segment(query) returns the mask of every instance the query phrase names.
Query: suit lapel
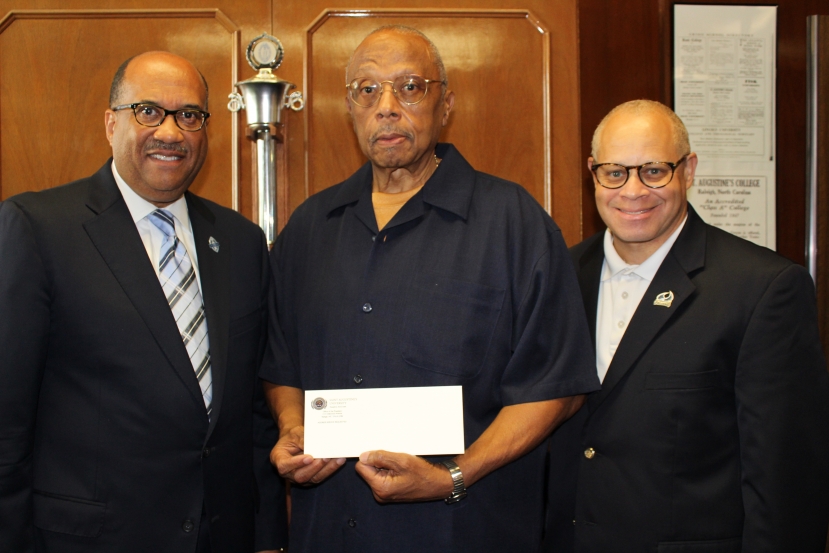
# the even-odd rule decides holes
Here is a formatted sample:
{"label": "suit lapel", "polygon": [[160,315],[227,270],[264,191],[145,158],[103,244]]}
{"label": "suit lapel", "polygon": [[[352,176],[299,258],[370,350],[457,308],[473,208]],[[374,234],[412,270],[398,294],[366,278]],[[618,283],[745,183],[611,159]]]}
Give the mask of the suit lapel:
{"label": "suit lapel", "polygon": [[129,211],[111,173],[111,159],[91,179],[91,191],[87,206],[96,216],[83,224],[89,237],[152,334],[160,348],[197,403],[203,405],[200,389],[178,329],[168,304]]}
{"label": "suit lapel", "polygon": [[[210,345],[211,367],[213,388],[212,411],[208,437],[215,426],[220,414],[225,387],[229,331],[230,239],[215,226],[215,216],[206,204],[192,194],[186,194],[190,219],[195,241]],[[218,245],[218,251],[214,251],[210,246],[212,237]]]}
{"label": "suit lapel", "polygon": [[[704,224],[689,204],[688,221],[654,277],[635,312],[615,353],[599,392],[589,395],[588,405],[591,412],[595,411],[634,365],[662,329],[680,309],[683,303],[692,295],[696,288],[688,275],[704,266],[705,246],[705,233]],[[673,293],[674,299],[669,307],[653,304],[657,295],[669,291]],[[595,301],[593,314],[598,301],[598,285],[591,293]]]}

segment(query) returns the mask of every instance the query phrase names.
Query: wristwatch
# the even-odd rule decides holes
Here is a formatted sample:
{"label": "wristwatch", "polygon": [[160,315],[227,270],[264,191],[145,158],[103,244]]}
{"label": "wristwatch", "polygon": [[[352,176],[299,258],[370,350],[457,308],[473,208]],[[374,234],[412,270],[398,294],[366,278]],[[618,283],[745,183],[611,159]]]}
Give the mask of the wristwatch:
{"label": "wristwatch", "polygon": [[452,460],[445,460],[440,463],[447,468],[453,481],[453,492],[446,498],[444,500],[446,504],[452,504],[457,502],[466,497],[467,493],[462,472],[457,464]]}

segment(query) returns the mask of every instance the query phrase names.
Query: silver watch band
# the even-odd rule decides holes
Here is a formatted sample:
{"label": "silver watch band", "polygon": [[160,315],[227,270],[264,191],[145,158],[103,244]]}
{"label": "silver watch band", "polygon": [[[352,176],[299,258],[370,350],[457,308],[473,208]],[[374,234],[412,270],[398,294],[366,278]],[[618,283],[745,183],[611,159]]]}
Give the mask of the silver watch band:
{"label": "silver watch band", "polygon": [[466,497],[467,493],[462,472],[459,466],[452,460],[445,460],[440,463],[447,468],[453,481],[453,490],[449,497],[445,498],[444,500],[446,504],[450,504],[455,503]]}

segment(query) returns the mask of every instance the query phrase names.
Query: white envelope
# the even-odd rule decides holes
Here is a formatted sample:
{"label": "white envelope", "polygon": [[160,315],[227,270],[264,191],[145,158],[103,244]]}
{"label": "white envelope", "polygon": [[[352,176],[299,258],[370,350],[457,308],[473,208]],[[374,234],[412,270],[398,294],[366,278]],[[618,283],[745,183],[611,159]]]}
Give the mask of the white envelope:
{"label": "white envelope", "polygon": [[462,386],[457,386],[431,387],[377,388],[333,390],[305,390],[304,452],[316,458],[358,457],[363,452],[379,449],[416,455],[455,455],[464,453]]}

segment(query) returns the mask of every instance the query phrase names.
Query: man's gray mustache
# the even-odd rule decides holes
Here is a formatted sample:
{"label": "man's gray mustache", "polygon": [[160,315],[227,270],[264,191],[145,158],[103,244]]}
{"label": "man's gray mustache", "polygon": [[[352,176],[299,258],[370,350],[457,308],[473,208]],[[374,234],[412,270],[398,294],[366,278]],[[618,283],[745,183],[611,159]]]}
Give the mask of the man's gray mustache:
{"label": "man's gray mustache", "polygon": [[158,150],[163,150],[181,153],[186,155],[190,151],[185,146],[178,144],[173,144],[167,143],[160,141],[151,141],[145,145],[144,149],[145,151]]}

